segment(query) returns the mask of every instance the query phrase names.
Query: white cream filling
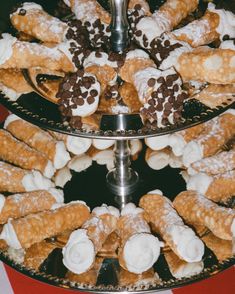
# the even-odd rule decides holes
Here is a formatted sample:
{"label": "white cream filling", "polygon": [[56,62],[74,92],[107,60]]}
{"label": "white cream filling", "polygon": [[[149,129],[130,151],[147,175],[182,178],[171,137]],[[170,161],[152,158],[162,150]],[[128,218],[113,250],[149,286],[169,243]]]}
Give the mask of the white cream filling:
{"label": "white cream filling", "polygon": [[15,249],[11,247],[10,246],[7,250],[7,254],[9,255],[10,259],[11,259],[15,262],[19,264],[22,264],[24,262],[25,254],[26,253],[24,249],[23,248],[19,249]]}
{"label": "white cream filling", "polygon": [[137,206],[133,203],[129,203],[125,205],[121,211],[121,216],[130,215],[130,214],[134,215],[137,214],[142,213],[145,211],[142,208],[136,207]]}
{"label": "white cream filling", "polygon": [[3,229],[0,235],[0,239],[4,240],[7,244],[9,246],[15,249],[21,249],[22,247],[19,241],[14,228],[12,224],[11,223],[11,219],[9,219],[7,223],[3,226]]}
{"label": "white cream filling", "polygon": [[18,40],[16,38],[7,33],[3,33],[2,35],[2,39],[0,39],[0,65],[5,63],[8,59],[10,59],[13,53],[13,47],[14,43]]}
{"label": "white cream filling", "polygon": [[123,250],[123,255],[125,262],[127,270],[131,272],[136,274],[140,274],[145,271],[151,268],[158,258],[160,253],[160,247],[161,245],[158,239],[152,235],[147,233],[141,233],[132,236],[126,243]]}
{"label": "white cream filling", "polygon": [[187,145],[185,144],[187,144],[182,135],[176,133],[171,135],[170,134],[169,144],[172,149],[172,152],[177,156],[182,156],[183,154],[184,147]]}
{"label": "white cream filling", "polygon": [[84,153],[90,148],[92,141],[92,140],[88,138],[84,138],[72,136],[68,135],[66,142],[67,150],[76,155],[80,155]]}
{"label": "white cream filling", "polygon": [[58,171],[55,175],[54,178],[55,185],[59,187],[63,188],[67,182],[71,180],[72,176],[72,175],[68,167],[65,167],[59,170]]}
{"label": "white cream filling", "polygon": [[175,156],[172,152],[169,157],[169,166],[173,168],[181,168],[183,166],[182,157],[180,156]]}
{"label": "white cream filling", "polygon": [[198,143],[194,141],[190,141],[185,147],[183,151],[183,162],[184,166],[189,167],[192,163],[202,159],[203,157],[203,150],[202,146]]}
{"label": "white cream filling", "polygon": [[229,109],[225,112],[223,113],[226,114],[233,114],[231,115],[235,116],[235,109],[229,108],[231,109]]}
{"label": "white cream filling", "polygon": [[198,173],[190,177],[189,178],[187,182],[187,190],[195,190],[199,192],[200,193],[205,195],[210,185],[213,181],[213,177],[210,176],[204,173]]}
{"label": "white cream filling", "polygon": [[178,253],[181,258],[188,262],[197,262],[202,260],[202,257],[204,253],[204,243],[197,237],[192,229],[186,226],[182,225],[179,225],[175,224],[177,225],[172,225],[167,229],[167,233],[170,234],[176,247]]}
{"label": "white cream filling", "polygon": [[156,189],[151,191],[150,190],[147,194],[161,195],[163,195],[163,193],[160,189]]}
{"label": "white cream filling", "polygon": [[12,122],[16,120],[20,120],[20,118],[14,114],[9,114],[4,123],[4,128],[7,129],[8,125]]}
{"label": "white cream filling", "polygon": [[0,214],[4,206],[6,200],[4,195],[0,194]]}
{"label": "white cream filling", "polygon": [[95,207],[92,211],[92,213],[96,215],[96,216],[100,216],[104,214],[110,214],[116,217],[117,218],[119,218],[120,214],[119,210],[116,207],[112,206],[108,206],[105,204],[101,204],[103,205],[99,207]]}
{"label": "white cream filling", "polygon": [[145,17],[141,19],[140,20],[136,26],[137,30],[143,31],[141,37],[134,36],[139,41],[141,46],[143,46],[143,41],[142,39],[144,34],[147,38],[147,40],[150,45],[151,41],[157,37],[159,37],[165,30],[164,24],[156,18],[152,17]]}
{"label": "white cream filling", "polygon": [[48,162],[43,173],[44,176],[48,178],[52,178],[53,174],[54,176],[55,170],[55,169],[51,161],[49,159]]}
{"label": "white cream filling", "polygon": [[159,150],[163,149],[168,146],[170,145],[170,135],[166,134],[168,135],[166,135],[151,137],[146,138],[145,141],[146,145],[152,149],[153,150]]}
{"label": "white cream filling", "polygon": [[54,184],[47,178],[43,176],[40,172],[36,171],[32,171],[24,176],[22,180],[22,184],[26,191],[45,190],[46,190],[49,188],[54,187]]}
{"label": "white cream filling", "polygon": [[76,171],[77,172],[81,172],[85,170],[91,166],[92,164],[92,158],[86,154],[81,154],[83,155],[80,155],[73,157],[71,161],[68,163],[68,167],[72,170]]}
{"label": "white cream filling", "polygon": [[130,150],[132,156],[139,153],[142,149],[142,142],[138,139],[132,139],[134,140],[130,140],[129,144]]}
{"label": "white cream filling", "polygon": [[235,238],[235,218],[234,218],[231,226],[231,230],[233,238]]}
{"label": "white cream filling", "polygon": [[149,167],[155,170],[159,170],[165,168],[169,163],[170,157],[169,153],[167,153],[163,151],[153,151],[150,156],[146,161]]}
{"label": "white cream filling", "polygon": [[170,266],[169,268],[171,273],[174,277],[178,279],[188,277],[201,273],[204,268],[204,264],[203,261],[198,261],[200,262],[192,262],[188,263],[188,262],[183,264],[177,269],[173,271],[172,271]]}
{"label": "white cream filling", "polygon": [[66,149],[65,145],[63,141],[58,141],[56,145],[56,150],[53,163],[56,169],[60,169],[64,167],[68,162],[71,159],[69,154]]}
{"label": "white cream filling", "polygon": [[92,158],[93,161],[96,161],[97,164],[102,165],[107,165],[107,167],[114,167],[114,151],[109,149],[107,150],[102,150],[94,155]]}
{"label": "white cream filling", "polygon": [[97,139],[93,139],[92,141],[92,145],[97,149],[102,150],[107,149],[114,145],[115,141],[116,140],[109,140]]}
{"label": "white cream filling", "polygon": [[226,49],[235,50],[235,47],[234,40],[229,40],[225,41],[221,42],[221,43],[219,48],[222,49]]}
{"label": "white cream filling", "polygon": [[149,59],[149,55],[144,51],[140,49],[134,49],[136,50],[132,50],[128,52],[126,56],[126,60],[134,59],[138,58],[143,59]]}
{"label": "white cream filling", "polygon": [[96,57],[96,52],[94,51],[92,52],[91,52],[89,56],[84,60],[83,64],[84,68],[95,65],[102,66],[108,65],[108,66],[116,68],[117,66],[118,68],[117,62],[109,61],[108,58],[109,57],[107,53],[103,52],[98,53],[102,56],[98,57]]}
{"label": "white cream filling", "polygon": [[219,25],[216,29],[216,30],[220,35],[220,39],[222,40],[225,35],[229,35],[229,36],[231,39],[235,37],[235,15],[230,11],[229,11],[222,9],[217,9],[215,8],[215,4],[211,3],[209,3],[208,6],[208,10],[219,15],[220,19]]}
{"label": "white cream filling", "polygon": [[48,191],[54,198],[55,199],[57,203],[64,203],[64,194],[63,190],[61,190],[54,188],[50,188]]}
{"label": "white cream filling", "polygon": [[87,235],[87,231],[83,229],[78,229],[71,234],[69,239],[62,251],[63,257],[63,264],[72,272],[76,274],[80,274],[85,272],[91,267],[94,262],[95,258],[95,251],[94,246],[92,242],[88,237]]}

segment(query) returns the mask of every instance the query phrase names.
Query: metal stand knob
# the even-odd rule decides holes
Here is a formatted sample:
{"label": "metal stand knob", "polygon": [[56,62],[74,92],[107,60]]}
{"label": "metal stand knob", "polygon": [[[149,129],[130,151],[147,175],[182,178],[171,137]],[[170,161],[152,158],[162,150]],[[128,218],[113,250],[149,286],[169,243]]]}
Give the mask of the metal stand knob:
{"label": "metal stand knob", "polygon": [[129,26],[127,16],[127,4],[128,0],[110,0],[111,15],[112,15],[111,23],[110,27],[111,31],[111,42],[113,51],[118,52],[123,52],[126,47],[128,46],[129,40],[128,34]]}
{"label": "metal stand knob", "polygon": [[139,177],[137,173],[130,167],[131,162],[130,159],[130,151],[129,144],[128,140],[117,140],[115,144],[115,169],[109,172],[106,177],[108,186],[114,194],[119,196],[124,197],[124,202],[126,196],[130,195],[136,190],[138,183]]}

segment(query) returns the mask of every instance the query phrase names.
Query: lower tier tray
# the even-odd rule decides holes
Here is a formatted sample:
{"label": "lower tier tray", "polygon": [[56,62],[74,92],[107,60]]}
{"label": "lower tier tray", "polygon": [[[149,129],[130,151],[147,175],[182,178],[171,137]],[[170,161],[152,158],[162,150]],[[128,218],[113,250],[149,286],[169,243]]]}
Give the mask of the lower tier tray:
{"label": "lower tier tray", "polygon": [[[38,271],[29,269],[14,261],[7,252],[0,252],[0,259],[7,264],[24,274],[40,281],[53,285],[67,289],[72,289],[80,291],[86,291],[98,293],[108,293],[117,292],[124,293],[128,292],[135,293],[148,293],[182,286],[193,283],[200,280],[208,278],[235,264],[235,256],[222,261],[218,261],[217,257],[210,249],[206,247],[205,254],[203,258],[204,266],[204,270],[199,274],[190,277],[177,279],[173,277],[169,270],[164,254],[167,249],[162,252],[158,260],[154,266],[154,270],[158,275],[160,279],[154,282],[144,281],[140,281],[126,285],[120,285],[120,267],[118,261],[115,257],[111,257],[104,258],[96,280],[96,284],[79,283],[66,279],[67,270],[62,263],[62,256],[60,248],[56,248],[41,265]],[[85,201],[91,208],[104,203],[118,207],[123,204],[121,198],[111,194],[106,186],[106,177],[107,171],[106,167],[95,163],[86,170],[80,173],[74,173],[71,181],[64,186],[65,202],[79,199]],[[181,191],[185,190],[185,184],[183,179],[180,174],[180,170],[167,167],[159,171],[152,170],[146,163],[144,157],[145,152],[144,148],[136,161],[132,162],[132,167],[139,173],[140,179],[139,187],[136,193],[130,196],[129,200],[138,204],[139,198],[146,193],[155,189],[160,189],[171,201]],[[56,242],[52,238],[49,242]],[[201,234],[207,234],[206,231]]]}

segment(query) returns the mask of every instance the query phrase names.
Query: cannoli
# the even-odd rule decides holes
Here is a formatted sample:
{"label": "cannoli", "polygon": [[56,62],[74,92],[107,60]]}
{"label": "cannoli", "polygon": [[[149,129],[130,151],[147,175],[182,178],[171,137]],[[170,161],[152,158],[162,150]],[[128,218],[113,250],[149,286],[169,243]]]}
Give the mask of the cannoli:
{"label": "cannoli", "polygon": [[100,150],[104,150],[109,148],[113,146],[115,142],[115,140],[110,140],[98,139],[94,139],[92,140],[92,144],[96,149]]}
{"label": "cannoli", "polygon": [[188,98],[188,94],[182,90],[182,82],[180,77],[173,68],[168,68],[170,69],[164,71],[160,71],[154,68],[149,67],[135,74],[135,79],[134,83],[136,87],[140,97],[145,97],[146,101],[143,106],[140,110],[141,118],[144,123],[148,123],[154,127],[162,128],[168,125],[177,123],[182,117],[183,104],[184,100]]}
{"label": "cannoli", "polygon": [[140,200],[140,207],[142,207],[147,215],[146,217],[153,226],[153,230],[160,234],[163,239],[167,244],[179,258],[187,262],[196,262],[201,261],[204,253],[204,245],[200,239],[196,236],[193,230],[184,224],[182,219],[177,213],[174,209],[172,204],[170,200],[163,196],[156,194],[145,194]]}
{"label": "cannoli", "polygon": [[231,103],[235,100],[234,96],[235,90],[235,85],[233,84],[222,85],[210,84],[201,91],[193,96],[193,98],[199,101],[208,107],[213,108],[223,105],[223,103]]}
{"label": "cannoli", "polygon": [[157,151],[152,150],[149,148],[147,148],[146,151],[145,156],[145,160],[149,167],[155,170],[159,170],[164,168],[169,164],[170,156],[171,151],[167,148]]}
{"label": "cannoli", "polygon": [[169,267],[169,269],[172,275],[173,276],[178,279],[189,277],[201,273],[204,267],[204,265],[203,261],[193,262],[187,262],[181,259],[172,251],[167,251],[163,253]]}
{"label": "cannoli", "polygon": [[97,79],[93,74],[89,74],[83,71],[84,70],[80,70],[73,74],[66,75],[62,82],[60,83],[59,90],[57,94],[57,98],[59,98],[59,109],[61,113],[66,119],[70,120],[74,117],[84,117],[88,116],[92,114],[97,110],[99,101],[100,91],[101,91],[100,84]]}
{"label": "cannoli", "polygon": [[172,152],[170,152],[169,161],[169,166],[172,168],[182,168],[183,166],[182,156],[177,156]]}
{"label": "cannoli", "polygon": [[117,74],[115,70],[116,69],[120,66],[120,61],[115,60],[116,55],[114,56],[110,54],[108,54],[101,50],[96,50],[98,51],[92,51],[84,61],[83,65],[86,72],[89,73],[94,74],[97,78],[100,83],[101,87],[101,92],[103,92],[108,85],[112,85],[111,86],[115,84],[117,78]]}
{"label": "cannoli", "polygon": [[[235,83],[235,77],[234,73],[235,69],[235,66],[233,61],[235,57],[235,51],[230,49],[222,49],[220,48],[214,49],[207,47],[200,47],[190,51],[184,52],[174,61],[176,70],[178,71],[184,81],[195,80],[195,81],[206,82],[214,84],[230,84]],[[191,68],[195,69],[192,72]]]}
{"label": "cannoli", "polygon": [[167,135],[158,136],[145,138],[145,144],[150,148],[153,150],[161,150],[169,146],[170,135],[167,134]]}
{"label": "cannoli", "polygon": [[70,159],[69,153],[66,150],[64,143],[56,140],[47,132],[34,125],[31,124],[21,119],[15,115],[11,113],[7,118],[4,125],[4,128],[17,138],[22,141],[23,141],[30,146],[46,155],[52,162],[57,170],[58,169],[64,167]]}
{"label": "cannoli", "polygon": [[134,49],[136,50],[129,51],[126,56],[124,65],[120,68],[119,74],[121,78],[125,81],[129,83],[134,83],[134,77],[137,72],[146,68],[151,67],[155,67],[154,62],[150,59],[148,54],[144,51],[139,49]]}
{"label": "cannoli", "polygon": [[222,239],[228,240],[232,240],[234,236],[235,211],[233,209],[227,208],[220,206],[208,199],[203,195],[195,191],[184,191],[177,195],[173,202],[174,206],[177,211],[186,222],[193,225],[193,224],[206,226],[214,235]]}
{"label": "cannoli", "polygon": [[118,276],[118,282],[119,286],[124,287],[130,286],[133,287],[139,287],[147,285],[149,286],[153,286],[160,283],[160,279],[158,275],[154,270],[155,269],[151,268],[148,270],[140,274],[136,274],[128,271],[122,268],[121,267]]}
{"label": "cannoli", "polygon": [[42,67],[47,68],[51,70],[56,70],[60,71],[69,72],[74,71],[76,68],[72,61],[63,51],[63,47],[68,46],[66,43],[61,45],[59,50],[59,47],[50,48],[40,44],[27,42],[19,41],[14,37],[9,34],[5,33],[2,35],[2,39],[0,39],[0,46],[5,49],[3,54],[0,57],[0,68],[6,69],[11,68],[18,69],[23,68],[38,67]]}
{"label": "cannoli", "polygon": [[98,256],[108,258],[117,258],[117,251],[120,246],[120,239],[116,231],[114,231],[108,236],[99,252],[97,254]]}
{"label": "cannoli", "polygon": [[50,15],[43,10],[42,6],[35,3],[29,2],[24,3],[15,11],[10,15],[10,19],[12,24],[18,31],[23,32],[40,40],[44,42],[59,43],[63,42],[65,38],[65,34],[68,29],[68,25],[57,18]]}
{"label": "cannoli", "polygon": [[92,268],[93,264],[94,265],[96,253],[101,249],[103,244],[107,238],[116,228],[119,215],[119,210],[111,206],[102,205],[101,207],[97,207],[93,209],[92,213],[91,218],[84,223],[81,229],[76,230],[71,234],[67,243],[63,248],[63,262],[66,267],[71,271],[76,274],[80,274],[85,272]]}
{"label": "cannoli", "polygon": [[81,172],[85,170],[91,166],[92,164],[92,158],[88,155],[84,153],[85,154],[78,155],[73,157],[69,162],[67,166],[70,169],[77,172]]}
{"label": "cannoli", "polygon": [[26,193],[10,195],[11,196],[5,197],[0,194],[0,224],[6,223],[10,218],[14,218],[14,219],[22,217],[32,213],[36,213],[41,211],[48,210],[56,203],[64,203],[63,191],[53,188],[46,190],[42,190],[34,191]]}
{"label": "cannoli", "polygon": [[92,158],[93,161],[96,161],[97,164],[102,165],[106,165],[107,169],[110,170],[114,168],[114,159],[115,161],[114,150],[111,148],[109,148],[104,150],[100,150],[93,148],[95,149],[91,148],[93,149],[89,150],[89,154]]}
{"label": "cannoli", "polygon": [[140,101],[139,102],[138,94],[134,86],[130,83],[125,82],[120,86],[119,91],[121,99],[124,104],[128,109],[128,113],[134,113],[139,112],[140,109],[142,105]]}
{"label": "cannoli", "polygon": [[144,218],[144,213],[143,209],[137,208],[133,203],[129,203],[122,208],[121,216],[118,222],[118,227],[117,232],[121,240],[121,245],[118,252],[119,262],[120,266],[131,273],[140,274],[150,269],[157,260],[159,256],[161,244],[158,239],[151,234],[149,225]]}
{"label": "cannoli", "polygon": [[234,135],[235,125],[235,112],[232,108],[224,113],[210,121],[206,124],[206,128],[200,134],[198,137],[188,143],[185,147],[183,153],[183,162],[186,167],[188,167],[194,162],[202,159],[202,158],[211,156],[218,152],[227,141]]}
{"label": "cannoli", "polygon": [[8,162],[18,166],[24,169],[30,170],[34,169],[39,171],[46,177],[50,178],[55,174],[55,169],[51,161],[43,154],[37,150],[33,149],[23,142],[16,139],[8,132],[4,130],[0,130],[0,138],[1,142],[0,147],[0,159]]}
{"label": "cannoli", "polygon": [[206,174],[207,173],[198,173],[190,177],[187,182],[187,190],[195,190],[204,195],[209,199],[213,200],[215,202],[221,202],[226,203],[228,199],[235,195],[235,170],[234,170],[223,173],[211,176]]}
{"label": "cannoli", "polygon": [[57,248],[56,244],[50,243],[44,240],[42,241],[34,244],[27,249],[25,250],[25,254],[23,264],[26,268],[34,269],[35,270],[39,270],[40,267],[47,258],[52,251],[56,248]]}
{"label": "cannoli", "polygon": [[235,38],[234,28],[235,28],[234,24],[235,16],[232,12],[221,9],[215,9],[215,5],[213,3],[209,3],[208,8],[206,12],[203,17],[197,20],[192,21],[187,25],[179,29],[172,32],[174,36],[178,40],[187,42],[193,47],[197,47],[203,45],[208,44],[218,39],[223,40],[223,36],[228,36],[228,38]]}
{"label": "cannoli", "polygon": [[3,227],[3,229],[0,235],[0,239],[2,239],[6,241],[8,245],[16,249],[24,248],[28,248],[32,245],[39,242],[43,241],[45,239],[59,234],[66,230],[78,228],[88,219],[90,215],[90,211],[84,202],[80,201],[75,201],[67,204],[59,204],[54,210],[41,212],[35,214],[31,214],[22,218],[14,220],[9,220]]}
{"label": "cannoli", "polygon": [[232,257],[234,253],[233,250],[233,245],[232,241],[228,240],[224,240],[217,237],[210,232],[211,233],[209,233],[202,237],[203,242],[205,243],[208,248],[210,248],[216,256],[218,260],[219,261],[223,261],[227,259]]}
{"label": "cannoli", "polygon": [[61,169],[57,170],[54,176],[53,180],[56,186],[59,187],[63,188],[64,187],[66,183],[70,181],[72,177],[72,175],[69,168],[66,166]]}
{"label": "cannoli", "polygon": [[193,163],[192,164],[188,169],[188,173],[192,175],[198,173],[198,172],[205,173],[209,175],[213,175],[222,174],[231,170],[235,169],[235,149],[233,149],[229,151],[224,151],[214,155],[210,157],[207,157]]}
{"label": "cannoli", "polygon": [[194,11],[198,7],[198,0],[189,1],[191,0],[176,0],[178,1],[171,0],[167,0],[160,8],[153,13],[151,17],[143,17],[139,20],[135,26],[136,28],[134,32],[135,38],[140,45],[145,48],[150,48],[152,42],[155,38],[159,37],[162,33],[171,31],[175,27],[189,14]]}
{"label": "cannoli", "polygon": [[142,146],[143,148],[142,142],[138,139],[133,139],[129,141],[130,153],[132,160],[137,160],[140,152],[142,151]]}
{"label": "cannoli", "polygon": [[33,191],[38,190],[46,190],[49,188],[53,187],[55,185],[49,179],[43,176],[40,172],[36,171],[30,171],[19,168],[4,162],[0,162],[0,191],[2,192],[6,192],[17,193]]}
{"label": "cannoli", "polygon": [[100,269],[101,269],[102,263],[104,258],[98,257],[96,257],[94,264],[92,268],[86,272],[81,274],[76,274],[70,271],[67,272],[66,277],[70,282],[74,282],[85,285],[94,286],[96,285]]}
{"label": "cannoli", "polygon": [[84,138],[68,135],[56,132],[49,132],[59,141],[64,141],[68,151],[76,155],[80,155],[86,152],[90,148],[92,141],[92,140],[88,138]]}
{"label": "cannoli", "polygon": [[200,124],[193,127],[175,133],[170,135],[169,142],[170,147],[172,148],[172,152],[177,156],[179,156],[183,155],[184,147],[185,147],[187,143],[196,138],[200,135],[205,128],[206,126],[206,124]]}
{"label": "cannoli", "polygon": [[13,101],[17,100],[22,94],[26,94],[32,92],[33,90],[24,78],[22,73],[20,70],[12,69],[0,69],[0,90],[9,98]]}

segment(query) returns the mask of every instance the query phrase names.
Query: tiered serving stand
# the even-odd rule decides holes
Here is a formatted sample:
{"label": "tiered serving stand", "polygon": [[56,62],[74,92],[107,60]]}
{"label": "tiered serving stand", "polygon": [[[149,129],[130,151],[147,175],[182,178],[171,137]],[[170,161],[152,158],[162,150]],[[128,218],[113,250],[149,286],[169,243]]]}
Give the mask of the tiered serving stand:
{"label": "tiered serving stand", "polygon": [[[131,201],[137,204],[141,196],[154,189],[161,189],[167,197],[172,200],[181,191],[185,190],[185,184],[177,169],[166,168],[160,171],[155,171],[149,168],[144,159],[145,146],[136,162],[131,162],[129,144],[129,140],[136,139],[141,139],[153,136],[159,136],[179,131],[207,121],[217,116],[235,105],[234,99],[229,99],[222,105],[214,109],[208,108],[194,100],[187,101],[184,106],[183,117],[177,124],[168,126],[164,128],[149,128],[143,125],[139,114],[102,115],[99,131],[88,131],[84,129],[74,129],[64,123],[56,105],[35,94],[22,95],[16,102],[12,101],[7,97],[0,93],[0,103],[13,113],[39,127],[75,136],[100,139],[115,139],[115,169],[107,173],[106,167],[94,164],[87,171],[80,173],[74,173],[72,179],[64,188],[65,202],[76,200],[85,200],[91,208],[104,203],[122,208],[125,204]],[[115,292],[124,293],[128,292],[135,293],[151,292],[183,286],[209,277],[229,267],[235,263],[235,257],[219,262],[211,251],[207,247],[204,257],[204,270],[199,274],[188,278],[176,279],[170,273],[163,254],[162,253],[154,268],[162,280],[159,284],[146,284],[138,286],[122,287],[118,285],[118,275],[119,267],[118,260],[114,258],[106,258],[99,272],[96,286],[71,282],[65,278],[66,270],[62,262],[61,250],[55,250],[49,256],[38,271],[29,269],[13,261],[5,251],[0,252],[0,259],[7,264],[24,274],[38,280],[64,288],[99,293],[108,293]],[[128,25],[126,17],[126,0],[110,0],[112,16],[112,42],[114,50],[119,51],[125,47],[128,41]],[[151,0],[149,6],[156,7],[164,1]],[[99,1],[105,8],[108,1]],[[5,32],[7,27],[5,21],[2,26]],[[34,84],[35,90],[40,93],[38,86]],[[46,7],[44,1],[36,1]],[[24,75],[30,79],[25,70]],[[1,3],[3,10],[7,8]]]}

